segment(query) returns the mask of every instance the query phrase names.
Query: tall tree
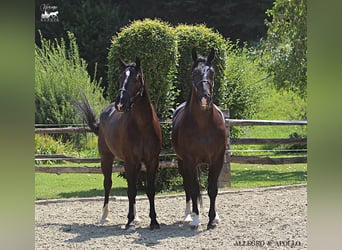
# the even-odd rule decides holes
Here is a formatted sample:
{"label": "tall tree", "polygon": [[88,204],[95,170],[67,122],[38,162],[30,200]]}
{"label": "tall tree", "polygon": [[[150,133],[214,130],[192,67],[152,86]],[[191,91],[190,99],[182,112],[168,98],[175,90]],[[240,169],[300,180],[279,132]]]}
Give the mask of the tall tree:
{"label": "tall tree", "polygon": [[267,38],[262,44],[264,47],[265,57],[264,61],[268,70],[274,77],[274,82],[278,88],[289,89],[298,93],[306,99],[307,93],[306,89],[307,85],[307,4],[307,0],[276,0],[274,3],[273,8],[266,12],[268,16],[272,17],[271,21],[265,21],[268,28],[267,34]]}

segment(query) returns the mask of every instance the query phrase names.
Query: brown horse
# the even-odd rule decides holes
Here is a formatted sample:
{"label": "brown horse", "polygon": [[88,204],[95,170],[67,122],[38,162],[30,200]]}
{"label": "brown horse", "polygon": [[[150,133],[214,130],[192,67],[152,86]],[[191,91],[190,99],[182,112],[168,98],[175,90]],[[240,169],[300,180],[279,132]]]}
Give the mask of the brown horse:
{"label": "brown horse", "polygon": [[150,228],[151,230],[159,228],[159,224],[156,219],[155,205],[154,201],[155,193],[155,179],[159,161],[159,155],[161,148],[161,128],[155,111],[150,101],[142,70],[140,66],[140,61],[137,57],[135,63],[126,63],[120,60],[123,68],[123,73],[120,79],[121,85],[116,101],[105,108],[101,114],[99,123],[94,115],[85,96],[83,102],[76,105],[81,109],[83,117],[93,132],[98,135],[98,148],[101,158],[101,167],[104,177],[104,185],[105,193],[103,210],[103,214],[100,223],[108,221],[107,215],[109,211],[108,206],[109,196],[112,185],[112,166],[114,158],[123,161],[128,185],[128,194],[129,204],[128,221],[126,225],[126,229],[130,228],[134,229],[137,218],[135,205],[136,201],[137,187],[137,177],[143,163],[146,167],[147,175],[147,186],[146,191],[150,205],[150,210],[149,215],[151,219]]}
{"label": "brown horse", "polygon": [[[186,214],[185,221],[190,223],[193,228],[197,228],[200,224],[199,218],[198,199],[201,203],[201,196],[199,182],[199,164],[207,164],[209,170],[208,177],[208,193],[210,200],[209,218],[208,229],[215,228],[219,221],[215,208],[215,202],[218,191],[217,181],[223,165],[226,142],[226,132],[223,114],[213,102],[214,70],[211,64],[215,54],[213,48],[207,58],[197,55],[196,50],[193,48],[192,53],[193,63],[191,68],[192,80],[192,90],[187,101],[179,106],[173,114],[172,143],[178,159],[178,163],[179,171],[183,178],[183,183],[186,196]],[[192,215],[190,209],[190,196],[192,201]]]}

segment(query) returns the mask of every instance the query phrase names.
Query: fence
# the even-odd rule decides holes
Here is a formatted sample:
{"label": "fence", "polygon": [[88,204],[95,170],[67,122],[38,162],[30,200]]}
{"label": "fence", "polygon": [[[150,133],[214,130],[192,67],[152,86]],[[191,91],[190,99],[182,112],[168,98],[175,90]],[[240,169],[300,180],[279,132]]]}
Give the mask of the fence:
{"label": "fence", "polygon": [[[219,180],[219,187],[231,187],[230,164],[233,163],[261,164],[282,164],[305,163],[307,162],[307,156],[295,157],[275,158],[255,156],[238,156],[233,154],[235,150],[231,150],[231,145],[239,145],[282,144],[300,144],[302,145],[307,143],[307,138],[231,138],[230,134],[232,126],[285,126],[298,125],[303,126],[307,125],[307,121],[302,121],[294,120],[290,121],[284,120],[246,120],[228,119],[228,113],[226,110],[225,115],[225,121],[228,138],[223,168]],[[101,173],[100,167],[90,167],[86,166],[70,167],[38,166],[35,166],[35,172],[51,173],[55,173],[59,174],[64,173]],[[63,155],[45,155],[35,155],[35,161],[42,161],[51,160],[53,161],[60,160],[79,163],[99,163],[101,158],[83,158],[71,157]],[[60,128],[35,128],[35,134],[41,134],[70,133],[91,132],[90,128],[82,127],[73,127]],[[159,165],[161,168],[172,167],[177,167],[177,162],[175,158],[175,154],[171,154],[162,152],[160,156],[174,156],[174,159],[170,161],[161,160]],[[124,168],[122,164],[114,164],[113,168],[113,172],[124,172]],[[252,151],[261,151],[259,150],[244,150],[245,152]],[[171,123],[171,121],[161,122],[164,123]],[[306,152],[306,149],[302,150]],[[142,169],[144,170],[144,165]]]}

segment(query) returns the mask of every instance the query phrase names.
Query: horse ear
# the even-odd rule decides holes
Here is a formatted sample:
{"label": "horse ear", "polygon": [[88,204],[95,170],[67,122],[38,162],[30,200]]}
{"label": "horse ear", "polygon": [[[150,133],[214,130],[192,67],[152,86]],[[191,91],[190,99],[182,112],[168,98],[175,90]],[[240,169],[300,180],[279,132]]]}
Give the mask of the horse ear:
{"label": "horse ear", "polygon": [[194,47],[192,50],[192,57],[193,61],[196,61],[198,57],[197,54],[196,50]]}
{"label": "horse ear", "polygon": [[140,68],[141,64],[140,66],[140,60],[137,56],[135,60],[136,66],[139,70]]}
{"label": "horse ear", "polygon": [[214,48],[211,48],[211,50],[207,58],[207,62],[210,63],[212,63],[210,62],[214,59],[215,55],[215,51]]}
{"label": "horse ear", "polygon": [[124,69],[127,67],[127,63],[122,60],[123,59],[119,58],[119,62],[121,67]]}

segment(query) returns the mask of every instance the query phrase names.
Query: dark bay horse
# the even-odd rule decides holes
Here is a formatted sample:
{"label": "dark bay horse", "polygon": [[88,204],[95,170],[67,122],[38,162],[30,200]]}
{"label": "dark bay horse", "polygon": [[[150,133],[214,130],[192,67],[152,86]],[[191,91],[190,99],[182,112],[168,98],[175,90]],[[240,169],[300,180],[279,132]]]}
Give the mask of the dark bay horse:
{"label": "dark bay horse", "polygon": [[151,219],[150,226],[151,230],[159,228],[159,224],[156,219],[155,205],[154,201],[155,195],[155,179],[159,161],[159,156],[162,141],[161,130],[158,118],[150,100],[144,80],[144,76],[140,65],[140,61],[137,57],[135,63],[126,63],[120,60],[123,70],[120,80],[120,89],[116,101],[104,109],[98,122],[85,96],[83,96],[83,102],[77,105],[82,112],[83,117],[88,125],[94,133],[98,135],[98,148],[101,159],[101,167],[104,177],[104,185],[105,193],[103,210],[103,214],[100,223],[108,221],[107,216],[109,212],[108,206],[109,196],[112,185],[112,166],[114,158],[123,161],[128,185],[128,193],[129,204],[128,221],[125,229],[134,228],[137,219],[135,206],[137,190],[137,178],[142,164],[146,165],[147,177],[147,186],[146,191],[150,205],[150,210],[149,215]]}
{"label": "dark bay horse", "polygon": [[[226,132],[223,114],[213,102],[214,70],[211,64],[215,54],[213,48],[210,52],[207,58],[197,55],[196,49],[192,49],[192,56],[193,62],[191,67],[192,81],[192,89],[187,101],[179,106],[175,111],[173,115],[172,140],[173,147],[177,155],[179,171],[183,178],[183,183],[186,196],[186,214],[185,221],[190,223],[193,228],[197,228],[200,224],[199,216],[198,203],[201,199],[199,180],[199,164],[207,164],[209,172],[208,175],[208,193],[210,200],[209,218],[208,229],[215,228],[219,222],[219,218],[215,210],[215,202],[218,191],[217,181],[223,165],[226,142]],[[190,197],[192,201],[192,215],[190,209]]]}

